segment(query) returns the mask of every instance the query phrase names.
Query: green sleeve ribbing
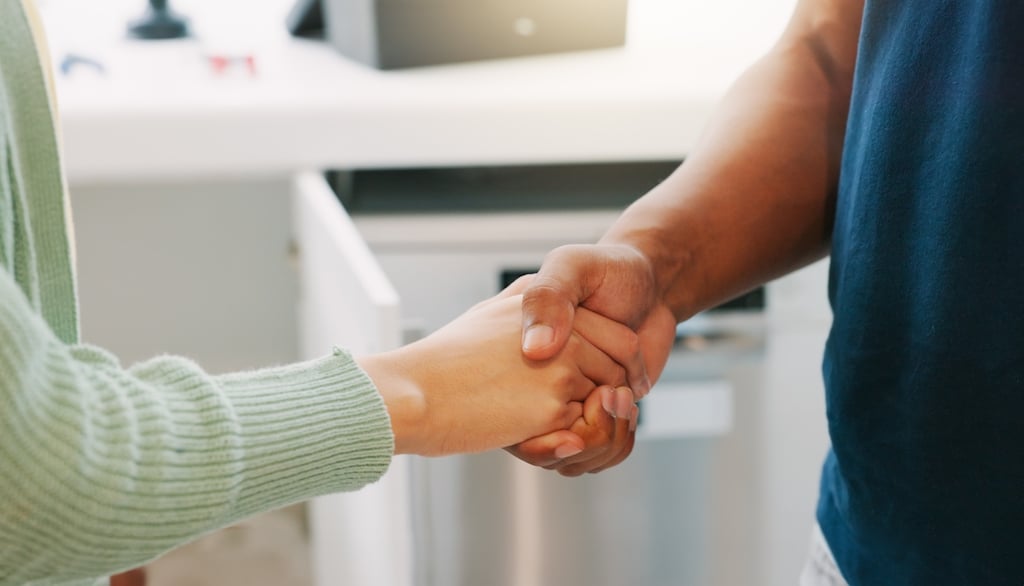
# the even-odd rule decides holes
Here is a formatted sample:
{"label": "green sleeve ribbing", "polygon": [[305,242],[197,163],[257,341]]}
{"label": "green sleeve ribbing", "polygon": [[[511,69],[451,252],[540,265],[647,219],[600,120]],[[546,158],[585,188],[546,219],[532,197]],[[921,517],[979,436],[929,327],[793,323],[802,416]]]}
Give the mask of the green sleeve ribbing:
{"label": "green sleeve ribbing", "polygon": [[0,270],[0,586],[44,579],[57,582],[100,576],[143,563],[174,547],[246,516],[330,492],[356,489],[379,478],[389,464],[394,445],[387,412],[372,383],[347,354],[339,352],[318,360],[248,373],[211,377],[185,358],[162,357],[125,369],[109,354],[92,346],[67,346],[50,331],[6,271]]}

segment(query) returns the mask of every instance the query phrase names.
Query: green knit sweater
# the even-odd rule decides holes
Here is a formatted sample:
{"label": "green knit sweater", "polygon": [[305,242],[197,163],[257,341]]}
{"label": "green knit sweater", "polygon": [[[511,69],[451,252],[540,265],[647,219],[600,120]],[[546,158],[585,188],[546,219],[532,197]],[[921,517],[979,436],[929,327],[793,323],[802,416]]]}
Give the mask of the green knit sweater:
{"label": "green knit sweater", "polygon": [[310,362],[222,376],[210,376],[186,358],[163,356],[126,368],[104,350],[79,343],[74,282],[58,143],[45,78],[29,20],[19,0],[0,0],[0,584],[91,584],[106,575],[141,564],[178,545],[249,515],[331,492],[356,489],[379,478],[389,464],[394,445],[386,408],[372,383],[347,354],[338,352]]}

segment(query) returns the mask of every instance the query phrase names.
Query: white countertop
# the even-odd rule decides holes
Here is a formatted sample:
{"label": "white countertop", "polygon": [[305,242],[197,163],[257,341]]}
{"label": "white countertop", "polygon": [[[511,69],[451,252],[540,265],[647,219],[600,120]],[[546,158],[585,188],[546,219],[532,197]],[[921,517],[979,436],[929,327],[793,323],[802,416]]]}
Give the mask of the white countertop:
{"label": "white countertop", "polygon": [[[300,169],[679,159],[692,147],[711,110],[731,81],[775,40],[788,18],[794,0],[632,0],[627,46],[616,49],[382,72],[348,61],[325,43],[289,38],[279,24],[291,3],[285,0],[255,1],[249,15],[235,21],[222,17],[241,6],[237,0],[219,0],[221,15],[199,0],[174,0],[172,5],[191,15],[203,40],[144,42],[123,39],[125,16],[139,11],[144,0],[108,0],[98,14],[94,4],[62,0],[44,0],[43,9],[56,62],[69,51],[103,61],[107,73],[101,76],[81,66],[58,81],[67,170],[71,182],[152,180],[290,173]],[[255,54],[259,73],[253,78],[236,71],[220,78],[209,72],[203,54],[223,51]]]}

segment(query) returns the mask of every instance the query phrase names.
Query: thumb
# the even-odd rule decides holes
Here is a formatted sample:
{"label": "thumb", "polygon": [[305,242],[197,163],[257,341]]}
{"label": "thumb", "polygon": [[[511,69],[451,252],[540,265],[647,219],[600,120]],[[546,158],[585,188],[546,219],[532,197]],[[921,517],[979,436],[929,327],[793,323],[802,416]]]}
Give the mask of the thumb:
{"label": "thumb", "polygon": [[542,467],[546,467],[554,465],[569,457],[575,456],[584,450],[586,446],[585,441],[578,435],[571,431],[563,429],[530,439],[505,449],[516,457],[531,465]]}
{"label": "thumb", "polygon": [[523,332],[522,347],[524,355],[529,359],[540,360],[551,358],[563,348],[570,336],[572,330],[575,308],[584,301],[603,276],[605,254],[595,251],[595,247],[586,245],[567,245],[555,249],[548,254],[540,270],[528,283],[523,293]]}
{"label": "thumb", "polygon": [[523,322],[522,350],[526,358],[534,360],[544,360],[553,357],[564,347],[571,333],[575,312],[575,308],[579,300],[569,293],[560,281],[538,273],[524,292],[522,302]]}

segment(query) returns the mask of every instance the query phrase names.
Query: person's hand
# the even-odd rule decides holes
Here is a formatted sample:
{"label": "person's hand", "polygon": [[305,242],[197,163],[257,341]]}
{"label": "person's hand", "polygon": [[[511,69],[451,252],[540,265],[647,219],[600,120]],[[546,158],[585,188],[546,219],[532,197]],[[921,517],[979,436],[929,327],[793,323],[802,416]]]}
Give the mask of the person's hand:
{"label": "person's hand", "polygon": [[[621,386],[625,381],[625,370],[581,335],[571,333],[561,350],[542,360],[525,359],[520,352],[522,299],[509,291],[478,305],[425,339],[391,352],[357,359],[381,392],[392,419],[397,453],[413,453],[432,456],[483,451],[503,447],[556,430],[563,430],[577,424],[584,411],[582,403],[595,387],[595,381]],[[576,453],[583,440],[576,437],[576,445],[560,454]]]}
{"label": "person's hand", "polygon": [[617,465],[629,456],[633,448],[640,407],[633,402],[633,391],[626,387],[601,386],[595,389],[585,400],[582,414],[568,429],[556,431],[507,448],[511,454],[531,464],[557,471],[564,476],[578,476],[588,472],[596,473]]}
{"label": "person's hand", "polygon": [[[550,253],[540,272],[519,287],[524,293],[523,352],[529,357],[539,359],[559,350],[575,329],[628,369],[630,382],[638,399],[646,394],[663,369],[674,341],[676,320],[670,309],[658,297],[656,283],[648,262],[638,251],[624,245],[564,246]],[[618,389],[612,393],[601,388],[588,400],[586,405],[603,405],[604,412],[589,410],[567,430],[550,433],[510,447],[508,451],[524,461],[572,476],[603,470],[622,462],[632,451],[638,409]],[[610,331],[621,325],[587,319],[590,313],[582,307],[625,323],[636,330],[626,333]],[[569,458],[564,454],[579,451]]]}
{"label": "person's hand", "polygon": [[[623,386],[616,387],[604,386],[594,390],[586,400],[583,413],[568,429],[553,432],[507,448],[511,454],[531,464],[558,471],[566,476],[577,476],[586,472],[598,472],[623,461],[632,451],[639,410],[632,390]],[[601,349],[619,364],[637,360],[640,352],[638,336],[626,326],[609,320],[584,308],[576,308],[574,323],[574,335],[579,335]]]}
{"label": "person's hand", "polygon": [[523,286],[523,332],[522,345],[524,356],[536,360],[544,360],[560,351],[573,331],[576,307],[584,307],[602,316],[629,326],[638,336],[639,352],[622,364],[627,370],[627,379],[638,399],[646,395],[664,367],[674,339],[675,317],[669,307],[660,299],[654,271],[646,257],[638,250],[627,245],[599,244],[562,246],[549,253],[539,271]]}

